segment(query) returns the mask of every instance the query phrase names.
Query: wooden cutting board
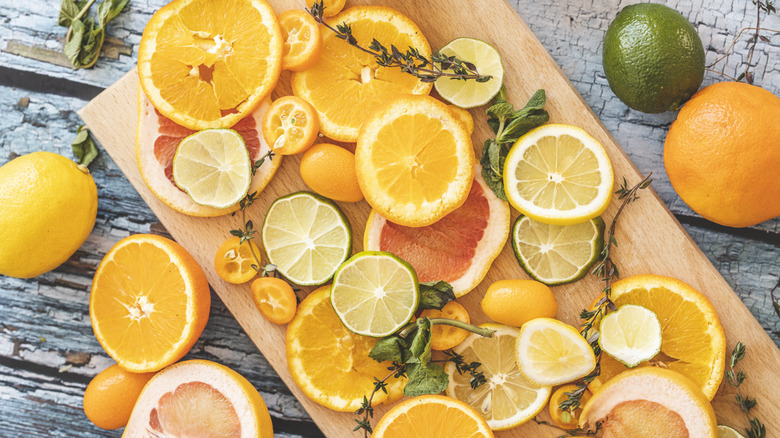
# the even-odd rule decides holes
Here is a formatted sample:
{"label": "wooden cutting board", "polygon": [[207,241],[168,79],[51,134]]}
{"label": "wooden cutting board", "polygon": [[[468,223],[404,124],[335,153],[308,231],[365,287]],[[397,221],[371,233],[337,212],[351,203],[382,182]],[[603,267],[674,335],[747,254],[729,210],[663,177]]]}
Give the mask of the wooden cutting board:
{"label": "wooden cutting board", "polygon": [[[614,251],[622,276],[650,273],[677,277],[703,292],[716,307],[727,335],[729,352],[738,340],[748,345],[747,357],[742,364],[748,375],[743,392],[757,398],[760,404],[753,412],[767,424],[770,436],[780,430],[780,414],[775,407],[780,405],[780,351],[715,268],[682,228],[657,195],[647,191],[623,213],[616,236],[619,245]],[[93,133],[174,238],[192,253],[204,269],[213,288],[324,433],[330,437],[349,437],[354,424],[352,414],[334,412],[311,401],[296,387],[287,370],[284,344],[285,328],[267,322],[254,307],[248,285],[231,285],[220,279],[213,270],[213,257],[221,242],[229,236],[227,231],[240,225],[240,217],[194,218],[173,211],[156,198],[146,187],[139,173],[134,156],[137,76],[134,69],[78,112]],[[460,0],[438,0],[433,2],[410,0],[382,0],[382,4],[398,9],[416,22],[434,47],[440,47],[454,38],[464,36],[479,38],[492,44],[502,55],[506,72],[505,81],[511,102],[521,107],[536,89],[545,88],[548,98],[547,108],[552,122],[573,124],[583,128],[604,144],[612,160],[617,182],[626,179],[631,186],[642,179],[637,169],[583,100],[527,26],[505,0],[464,1]],[[499,279],[528,278],[514,258],[511,244],[507,244],[480,286],[459,301],[469,309],[473,322],[486,321],[479,304],[489,284]],[[307,188],[301,180],[298,169],[299,157],[285,157],[280,170],[248,214],[255,223],[261,223],[269,204],[282,195]],[[577,314],[601,291],[598,279],[589,276],[575,284],[553,288],[560,306],[558,317],[574,326],[578,324]],[[747,422],[733,400],[734,389],[724,383],[713,403],[720,422],[741,428]],[[354,252],[362,250],[362,235],[370,207],[363,202],[339,204],[352,223]],[[560,431],[531,422],[513,430],[497,433],[497,437],[552,437],[560,435]],[[491,133],[485,119],[484,108],[470,110],[476,124],[472,142],[478,154],[484,141]],[[277,12],[302,7],[300,0],[270,0]],[[290,94],[289,74],[284,72],[273,97]],[[617,210],[617,203],[613,202],[602,217],[609,223]],[[370,3],[364,0],[349,0],[349,6]],[[386,411],[380,406],[377,410],[376,420]]]}

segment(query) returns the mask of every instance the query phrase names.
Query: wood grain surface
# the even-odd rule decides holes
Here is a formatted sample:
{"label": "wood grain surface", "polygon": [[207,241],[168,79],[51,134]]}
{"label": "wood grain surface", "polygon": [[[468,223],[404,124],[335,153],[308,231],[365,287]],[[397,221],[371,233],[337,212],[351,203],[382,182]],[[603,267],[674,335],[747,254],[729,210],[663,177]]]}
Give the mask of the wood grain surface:
{"label": "wood grain surface", "polygon": [[[351,415],[332,412],[306,399],[292,382],[286,369],[283,338],[285,329],[266,322],[253,307],[247,286],[232,286],[219,279],[210,267],[214,252],[230,230],[238,225],[238,217],[191,218],[170,210],[148,191],[138,173],[133,150],[136,113],[134,94],[138,83],[134,72],[130,72],[79,112],[98,139],[174,238],[187,248],[206,269],[211,284],[238,321],[326,435],[332,437],[346,436],[353,424]],[[655,194],[648,193],[626,211],[618,230],[616,255],[623,276],[641,273],[670,275],[686,281],[707,295],[718,310],[731,348],[738,338],[763,354],[749,355],[744,365],[751,373],[745,390],[762,401],[757,413],[772,431],[780,428],[780,416],[769,408],[780,403],[780,396],[770,388],[780,374],[780,352],[728,285]],[[638,171],[572,86],[546,51],[508,4],[501,0],[484,1],[482,9],[469,11],[457,0],[438,1],[434,4],[425,4],[411,0],[382,1],[410,16],[421,28],[433,46],[440,46],[455,37],[466,35],[482,39],[496,46],[503,57],[510,100],[520,105],[539,87],[548,92],[548,108],[552,121],[581,126],[602,142],[609,152],[618,181],[624,177],[631,183],[641,179]],[[477,323],[486,319],[479,309],[479,301],[490,282],[504,278],[526,278],[507,245],[481,285],[461,300]],[[256,223],[261,221],[265,210],[278,196],[306,188],[298,176],[298,159],[284,160],[279,172],[249,214]],[[554,288],[561,307],[559,317],[568,323],[576,323],[576,315],[601,289],[594,278],[586,278],[577,284]],[[355,236],[355,251],[359,251],[363,228],[369,209],[365,202],[340,205],[352,223]],[[713,403],[720,420],[729,423],[739,422],[741,418],[728,390],[724,386]],[[546,427],[531,423],[496,436],[548,436],[550,432]],[[476,149],[490,133],[481,110],[471,110],[477,124],[473,138]],[[275,96],[289,94],[287,76],[283,75]],[[278,12],[299,5],[296,1],[273,2]],[[603,217],[609,221],[618,207],[614,201]],[[457,23],[471,23],[467,30]],[[117,119],[129,122],[117,124]]]}

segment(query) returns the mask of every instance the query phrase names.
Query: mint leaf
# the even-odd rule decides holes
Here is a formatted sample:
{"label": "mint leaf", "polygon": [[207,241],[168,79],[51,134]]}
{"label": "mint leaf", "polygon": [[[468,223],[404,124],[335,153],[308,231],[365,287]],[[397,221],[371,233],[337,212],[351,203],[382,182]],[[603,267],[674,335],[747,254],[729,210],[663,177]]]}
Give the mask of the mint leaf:
{"label": "mint leaf", "polygon": [[480,162],[482,168],[481,172],[482,176],[489,188],[493,191],[495,195],[501,199],[506,200],[503,182],[503,160],[501,156],[501,146],[493,139],[487,139],[483,146]]}
{"label": "mint leaf", "polygon": [[426,363],[430,362],[431,354],[431,323],[428,317],[421,317],[416,320],[417,329],[410,345],[410,351],[411,357],[409,357],[406,363]]}
{"label": "mint leaf", "polygon": [[445,281],[438,281],[434,282],[430,282],[420,283],[420,290],[421,296],[420,303],[418,307],[419,310],[428,309],[435,309],[440,310],[449,302],[455,300],[455,296],[451,285]]}
{"label": "mint leaf", "polygon": [[545,123],[549,120],[549,114],[543,109],[525,109],[518,112],[519,115],[510,122],[505,128],[499,137],[496,141],[501,144],[506,143],[513,143],[529,131]]}
{"label": "mint leaf", "polygon": [[538,89],[532,96],[521,111],[531,109],[542,109],[546,103],[546,93],[544,89]]}
{"label": "mint leaf", "polygon": [[79,58],[81,51],[82,42],[84,35],[84,25],[81,20],[73,20],[71,24],[72,31],[70,40],[64,45],[64,53],[74,68],[80,68]]}
{"label": "mint leaf", "polygon": [[57,24],[63,27],[70,27],[72,22],[75,18],[85,6],[88,0],[62,0],[59,13]]}
{"label": "mint leaf", "polygon": [[385,338],[379,339],[369,353],[369,357],[370,357],[378,362],[387,361],[403,363],[409,358],[409,352],[405,341],[401,338],[397,336],[390,336]]}
{"label": "mint leaf", "polygon": [[98,152],[96,144],[92,139],[86,126],[82,125],[78,127],[76,136],[73,140],[71,144],[74,155],[78,158],[78,163],[87,166],[98,156]]}
{"label": "mint leaf", "polygon": [[449,378],[447,374],[441,366],[435,363],[419,364],[407,364],[407,372],[408,380],[404,390],[404,395],[412,397],[428,394],[437,394],[445,390],[449,383]]}
{"label": "mint leaf", "polygon": [[111,0],[111,4],[110,11],[108,18],[105,23],[115,18],[118,14],[122,12],[122,11],[129,2],[129,0]]}

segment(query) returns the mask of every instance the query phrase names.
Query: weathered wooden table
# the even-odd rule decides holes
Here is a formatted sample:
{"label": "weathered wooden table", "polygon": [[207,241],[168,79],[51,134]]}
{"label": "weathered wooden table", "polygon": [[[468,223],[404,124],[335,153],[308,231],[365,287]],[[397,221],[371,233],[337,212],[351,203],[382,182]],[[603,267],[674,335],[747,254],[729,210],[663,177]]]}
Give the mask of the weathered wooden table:
{"label": "weathered wooden table", "polygon": [[[105,252],[121,238],[134,233],[167,233],[106,153],[102,154],[91,167],[99,192],[99,208],[96,226],[85,244],[70,260],[54,271],[27,281],[0,276],[0,437],[93,437],[121,435],[98,429],[87,420],[81,408],[83,390],[94,375],[112,363],[93,336],[88,315],[88,298],[92,275]],[[643,173],[654,172],[653,187],[775,341],[780,346],[780,317],[773,308],[772,290],[780,277],[780,220],[776,219],[747,229],[733,229],[717,226],[695,215],[674,193],[663,169],[662,150],[665,133],[676,114],[647,115],[630,110],[611,93],[601,67],[601,41],[610,22],[620,8],[636,1],[599,0],[540,1],[512,0],[513,5]],[[59,1],[51,0],[0,0],[0,161],[1,165],[19,155],[46,149],[72,158],[70,142],[80,121],[75,111],[134,66],[137,46],[145,23],[166,0],[131,0],[128,8],[110,25],[102,56],[95,69],[72,71],[61,51],[64,29],[56,26]],[[214,294],[210,320],[202,336],[188,357],[216,360],[237,370],[257,386],[271,410],[277,437],[322,436],[319,431],[219,300]],[[666,0],[666,4],[682,12],[695,25],[703,41],[709,64],[722,55],[739,30],[755,24],[755,6],[748,0]],[[759,42],[755,57],[756,83],[780,95],[780,35],[766,33],[770,42]],[[747,52],[743,41],[724,64],[725,72],[736,77]],[[780,29],[780,19],[775,14],[762,23],[766,28]],[[709,71],[705,77],[705,85],[726,79]],[[464,0],[464,7],[479,7],[479,1]],[[775,302],[780,306],[780,287]]]}

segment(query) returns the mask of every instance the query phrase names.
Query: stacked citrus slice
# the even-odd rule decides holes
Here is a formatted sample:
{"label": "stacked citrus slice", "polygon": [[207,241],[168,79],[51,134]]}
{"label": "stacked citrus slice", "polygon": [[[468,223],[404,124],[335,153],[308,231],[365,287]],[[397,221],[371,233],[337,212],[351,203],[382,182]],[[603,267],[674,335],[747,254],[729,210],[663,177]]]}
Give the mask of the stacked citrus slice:
{"label": "stacked citrus slice", "polygon": [[[329,31],[322,34],[323,51],[317,63],[305,71],[293,73],[291,80],[294,95],[302,98],[312,104],[319,114],[322,133],[335,140],[355,143],[365,117],[388,101],[403,94],[429,94],[432,84],[422,82],[415,77],[403,72],[399,68],[379,66],[375,57],[352,46]],[[331,25],[351,25],[352,34],[361,45],[367,46],[374,38],[388,48],[393,45],[404,51],[408,47],[416,48],[422,56],[429,57],[431,53],[430,46],[415,23],[394,9],[380,6],[351,7],[327,21]]]}
{"label": "stacked citrus slice", "polygon": [[275,13],[265,0],[240,0],[228,2],[213,2],[209,0],[175,0],[157,11],[146,26],[138,50],[138,72],[141,86],[152,104],[164,115],[178,124],[194,130],[230,127],[253,111],[269,94],[277,82],[281,69],[283,38]]}

